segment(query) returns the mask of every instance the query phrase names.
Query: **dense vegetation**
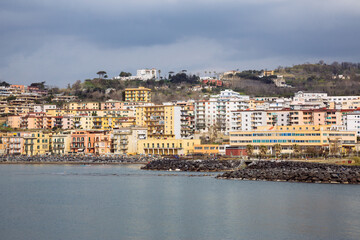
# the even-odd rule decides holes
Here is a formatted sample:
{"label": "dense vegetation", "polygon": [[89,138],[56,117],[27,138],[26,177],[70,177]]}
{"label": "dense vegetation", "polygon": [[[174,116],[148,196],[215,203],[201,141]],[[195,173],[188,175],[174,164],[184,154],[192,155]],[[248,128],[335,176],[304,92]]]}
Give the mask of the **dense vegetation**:
{"label": "dense vegetation", "polygon": [[232,88],[243,93],[255,96],[292,96],[294,92],[301,91],[325,92],[331,95],[357,95],[360,91],[360,63],[347,63],[349,62],[327,64],[322,61],[315,64],[308,63],[297,65],[290,67],[283,67],[279,66],[275,71],[275,75],[283,76],[287,84],[291,85],[294,88],[279,88],[275,87],[271,80],[274,76],[259,78],[261,71],[255,70],[250,70],[244,71],[236,75],[237,78],[232,79]]}
{"label": "dense vegetation", "polygon": [[[159,103],[164,101],[194,99],[198,99],[205,94],[204,93],[193,92],[191,89],[193,85],[199,84],[199,77],[192,75],[188,75],[185,73],[176,73],[178,74],[171,75],[166,79],[156,80],[154,79],[145,81],[137,80],[127,80],[99,78],[87,79],[83,82],[79,80],[72,85],[69,84],[67,88],[59,91],[69,95],[75,95],[79,97],[79,99],[86,100],[101,100],[101,101],[109,99],[122,100],[125,88],[140,87],[140,86],[152,89],[154,102]],[[128,76],[130,73],[121,72],[120,76]]]}
{"label": "dense vegetation", "polygon": [[[238,92],[252,96],[282,96],[289,97],[298,91],[326,92],[330,95],[358,95],[360,91],[360,63],[349,63],[345,62],[341,63],[336,62],[328,64],[321,61],[315,64],[308,63],[286,67],[279,66],[275,71],[275,75],[271,76],[260,77],[262,70],[248,70],[238,73],[234,76],[230,76],[227,80],[229,85],[225,88],[230,88]],[[96,72],[100,76],[94,79],[78,80],[73,84],[64,89],[60,89],[56,87],[49,87],[43,82],[32,83],[30,86],[49,91],[46,101],[51,103],[55,94],[62,93],[66,95],[75,95],[81,100],[92,100],[101,101],[109,99],[122,100],[125,88],[142,86],[152,89],[153,102],[157,103],[175,100],[199,99],[210,95],[218,93],[226,87],[215,87],[210,90],[209,88],[198,91],[194,91],[193,87],[201,84],[198,76],[186,74],[185,70],[176,74],[172,73],[166,78],[161,78],[161,80],[147,80],[149,81],[108,79],[105,71]],[[280,75],[285,79],[286,83],[292,86],[292,88],[280,88],[276,87],[272,80]],[[123,71],[118,75],[124,77],[129,76],[132,74]],[[8,82],[1,82],[0,86],[9,86]]]}

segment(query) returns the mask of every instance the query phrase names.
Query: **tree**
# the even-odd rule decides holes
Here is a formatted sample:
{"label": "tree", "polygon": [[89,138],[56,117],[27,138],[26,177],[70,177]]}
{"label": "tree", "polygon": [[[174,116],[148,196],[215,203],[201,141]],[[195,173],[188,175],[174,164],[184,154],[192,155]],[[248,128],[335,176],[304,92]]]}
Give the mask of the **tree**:
{"label": "tree", "polygon": [[275,154],[276,156],[280,156],[281,154],[281,152],[282,148],[280,144],[275,144],[273,148],[275,150]]}
{"label": "tree", "polygon": [[299,154],[301,150],[299,146],[300,145],[295,144],[292,146],[293,152],[296,156],[297,155]]}
{"label": "tree", "polygon": [[118,75],[121,77],[129,77],[133,75],[129,72],[125,72],[123,71]]}
{"label": "tree", "polygon": [[44,100],[49,103],[51,102],[54,97],[53,95],[48,95],[50,96],[47,96]]}
{"label": "tree", "polygon": [[266,155],[268,150],[268,148],[266,146],[262,145],[258,148],[260,149],[260,156],[262,157]]}
{"label": "tree", "polygon": [[176,84],[184,82],[192,84],[194,84],[198,83],[199,79],[198,77],[194,75],[190,76],[185,73],[178,73],[174,75],[169,75],[169,79],[171,82]]}
{"label": "tree", "polygon": [[35,87],[39,89],[40,90],[45,90],[46,89],[45,85],[45,81],[41,82],[35,83],[31,83],[30,87]]}
{"label": "tree", "polygon": [[246,146],[246,148],[248,156],[252,156],[253,154],[254,146],[250,144]]}
{"label": "tree", "polygon": [[72,88],[76,91],[82,90],[81,89],[81,80],[77,80],[72,86]]}
{"label": "tree", "polygon": [[305,150],[306,155],[310,157],[314,157],[318,155],[319,155],[319,151],[314,147],[310,146],[307,146]]}
{"label": "tree", "polygon": [[99,75],[100,80],[102,78],[107,74],[106,71],[100,70],[102,71],[99,71],[95,74]]}
{"label": "tree", "polygon": [[342,147],[341,143],[341,139],[340,138],[336,138],[334,139],[329,139],[329,151],[331,155],[340,155]]}
{"label": "tree", "polygon": [[1,83],[0,81],[0,86],[9,87],[10,85],[10,84],[4,81],[2,81]]}
{"label": "tree", "polygon": [[158,70],[159,78],[160,79],[161,79],[161,75],[159,74],[161,74],[161,70]]}
{"label": "tree", "polygon": [[12,95],[8,97],[7,96],[6,101],[10,101],[18,99],[17,98],[17,97],[13,95]]}

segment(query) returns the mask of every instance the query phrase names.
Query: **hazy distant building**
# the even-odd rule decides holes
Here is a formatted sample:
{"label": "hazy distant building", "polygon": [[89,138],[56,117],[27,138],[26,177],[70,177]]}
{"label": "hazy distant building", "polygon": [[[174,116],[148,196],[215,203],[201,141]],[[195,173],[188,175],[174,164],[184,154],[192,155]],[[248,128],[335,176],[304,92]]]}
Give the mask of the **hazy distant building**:
{"label": "hazy distant building", "polygon": [[144,81],[152,79],[156,79],[157,77],[157,70],[154,68],[150,69],[143,69],[137,70],[137,76],[136,74],[137,79],[144,80]]}

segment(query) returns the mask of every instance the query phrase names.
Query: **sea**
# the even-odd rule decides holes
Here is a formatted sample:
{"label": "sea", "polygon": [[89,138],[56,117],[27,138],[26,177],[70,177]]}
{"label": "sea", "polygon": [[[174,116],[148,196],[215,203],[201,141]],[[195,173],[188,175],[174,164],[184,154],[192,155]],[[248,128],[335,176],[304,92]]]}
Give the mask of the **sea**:
{"label": "sea", "polygon": [[360,240],[360,185],[320,184],[215,179],[216,173],[196,173],[141,170],[139,165],[34,165],[0,165],[0,240],[63,240],[67,239],[82,240],[112,240],[125,239],[138,240],[155,239],[184,240],[198,239],[202,240],[221,239],[283,239],[300,240],[313,239]]}

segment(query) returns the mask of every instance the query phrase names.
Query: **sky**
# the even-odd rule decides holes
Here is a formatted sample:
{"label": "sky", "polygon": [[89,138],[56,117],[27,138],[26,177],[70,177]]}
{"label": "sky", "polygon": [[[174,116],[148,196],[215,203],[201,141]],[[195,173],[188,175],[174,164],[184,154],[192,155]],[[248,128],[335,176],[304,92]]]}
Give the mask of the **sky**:
{"label": "sky", "polygon": [[0,0],[0,80],[15,84],[27,84],[44,81],[51,86],[65,87],[69,83],[96,77],[99,70],[107,71],[109,77],[118,76],[121,71],[130,72],[135,75],[137,69],[150,68],[160,69],[162,75],[172,71],[176,72],[186,69],[189,73],[205,75],[205,71],[218,71],[256,69],[271,69],[281,66],[290,66],[307,62],[315,63],[321,60],[330,63],[334,61],[360,62],[360,0],[171,0],[30,0]]}

